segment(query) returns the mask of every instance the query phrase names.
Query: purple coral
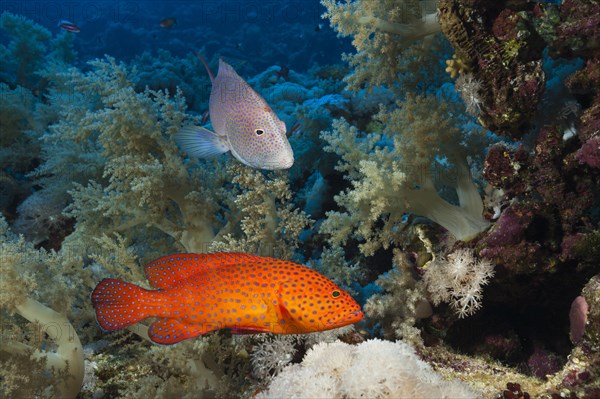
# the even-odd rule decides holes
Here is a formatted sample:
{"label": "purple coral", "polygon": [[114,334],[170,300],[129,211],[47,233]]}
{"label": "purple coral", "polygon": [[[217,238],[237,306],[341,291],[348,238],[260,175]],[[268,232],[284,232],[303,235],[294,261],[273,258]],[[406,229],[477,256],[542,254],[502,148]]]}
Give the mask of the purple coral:
{"label": "purple coral", "polygon": [[593,137],[584,143],[581,147],[576,154],[576,158],[581,164],[585,164],[591,167],[596,168],[600,168],[600,137]]}
{"label": "purple coral", "polygon": [[537,219],[535,219],[535,211],[525,206],[518,204],[513,204],[504,210],[497,222],[493,227],[489,234],[479,242],[485,246],[480,252],[480,256],[504,267],[511,270],[516,273],[525,273],[533,271],[536,267],[544,265],[542,260],[546,257],[542,254],[544,249],[539,242],[531,240],[528,234]]}
{"label": "purple coral", "polygon": [[585,327],[587,322],[587,316],[589,308],[586,299],[582,296],[578,296],[572,303],[569,313],[570,327],[570,338],[572,342],[576,344],[576,343],[580,342],[583,337],[585,331]]}
{"label": "purple coral", "polygon": [[532,374],[539,378],[544,378],[549,375],[553,374],[560,370],[564,362],[559,356],[554,353],[544,349],[536,347],[533,353],[528,357],[527,364]]}
{"label": "purple coral", "polygon": [[502,214],[493,228],[484,240],[485,243],[493,247],[516,244],[522,240],[524,235],[525,230],[531,221],[534,213],[532,211],[522,207],[514,205],[507,208]]}
{"label": "purple coral", "polygon": [[600,43],[600,2],[593,0],[564,0],[561,5],[559,10],[560,14],[560,21],[555,28],[554,39],[550,43],[551,56],[555,57],[570,57],[587,56],[598,51],[598,43]]}
{"label": "purple coral", "polygon": [[480,255],[518,273],[554,268],[555,261],[544,263],[544,259],[576,260],[572,248],[579,240],[578,235],[587,225],[590,211],[598,199],[598,193],[594,188],[598,179],[598,168],[590,169],[588,164],[581,164],[578,154],[589,154],[578,146],[580,136],[564,142],[560,126],[546,126],[541,129],[531,151],[521,146],[515,150],[501,143],[490,148],[484,164],[484,177],[496,188],[502,190],[511,203],[504,211],[488,235],[481,239]]}

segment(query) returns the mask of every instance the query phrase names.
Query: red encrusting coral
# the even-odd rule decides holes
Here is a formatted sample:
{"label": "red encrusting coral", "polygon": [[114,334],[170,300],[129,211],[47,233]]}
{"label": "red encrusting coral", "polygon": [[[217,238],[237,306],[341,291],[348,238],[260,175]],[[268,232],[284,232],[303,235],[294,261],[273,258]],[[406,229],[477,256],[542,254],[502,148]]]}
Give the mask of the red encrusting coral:
{"label": "red encrusting coral", "polygon": [[495,133],[519,139],[527,131],[538,104],[544,91],[545,77],[542,67],[542,53],[544,42],[534,29],[532,7],[521,3],[508,4],[496,2],[479,2],[442,0],[439,4],[439,15],[441,28],[456,52],[456,57],[482,86],[479,122]]}
{"label": "red encrusting coral", "polygon": [[542,266],[542,259],[571,258],[570,250],[581,236],[577,234],[582,230],[589,227],[589,211],[599,199],[595,184],[600,176],[597,170],[590,169],[580,163],[578,155],[581,149],[576,138],[566,142],[562,138],[562,132],[556,127],[547,126],[541,129],[531,154],[522,146],[515,150],[502,145],[493,146],[487,155],[484,167],[484,176],[492,185],[503,190],[512,203],[506,208],[489,234],[480,240],[481,255],[521,272],[526,270],[533,271],[537,265],[547,269],[550,265]]}

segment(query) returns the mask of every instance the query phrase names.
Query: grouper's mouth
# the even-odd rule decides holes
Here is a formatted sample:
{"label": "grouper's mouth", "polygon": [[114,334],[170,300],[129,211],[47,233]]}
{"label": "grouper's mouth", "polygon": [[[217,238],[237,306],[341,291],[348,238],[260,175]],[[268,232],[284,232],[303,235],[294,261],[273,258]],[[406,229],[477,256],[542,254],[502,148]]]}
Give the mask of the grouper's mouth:
{"label": "grouper's mouth", "polygon": [[253,167],[269,170],[289,169],[294,163],[294,158],[293,154],[290,148],[290,152],[283,152],[275,154],[266,154],[262,157],[248,164]]}
{"label": "grouper's mouth", "polygon": [[[340,317],[332,318],[328,319],[328,324],[335,326],[343,326],[359,322],[364,319],[364,314],[362,310],[358,309],[349,313],[344,317]],[[329,314],[335,314],[333,311]]]}

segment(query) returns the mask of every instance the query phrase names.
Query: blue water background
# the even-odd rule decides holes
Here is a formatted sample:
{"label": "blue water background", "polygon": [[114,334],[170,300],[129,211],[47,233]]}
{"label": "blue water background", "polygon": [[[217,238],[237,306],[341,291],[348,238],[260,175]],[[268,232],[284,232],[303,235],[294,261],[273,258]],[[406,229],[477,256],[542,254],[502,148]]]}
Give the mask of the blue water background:
{"label": "blue water background", "polygon": [[[317,0],[296,0],[276,1],[265,0],[259,1],[0,1],[0,12],[9,11],[26,17],[45,27],[55,34],[59,32],[58,22],[63,19],[72,22],[81,27],[81,32],[76,33],[75,48],[78,53],[78,64],[107,54],[125,62],[146,51],[156,54],[157,49],[167,49],[174,57],[182,57],[194,50],[202,50],[206,58],[217,56],[245,62],[257,73],[272,65],[283,65],[298,71],[306,70],[316,63],[321,65],[339,62],[341,53],[353,50],[349,40],[337,38],[335,33],[321,16],[325,9]],[[175,17],[178,23],[171,29],[160,28],[159,22],[166,17]],[[0,42],[7,43],[7,36],[0,32]]]}

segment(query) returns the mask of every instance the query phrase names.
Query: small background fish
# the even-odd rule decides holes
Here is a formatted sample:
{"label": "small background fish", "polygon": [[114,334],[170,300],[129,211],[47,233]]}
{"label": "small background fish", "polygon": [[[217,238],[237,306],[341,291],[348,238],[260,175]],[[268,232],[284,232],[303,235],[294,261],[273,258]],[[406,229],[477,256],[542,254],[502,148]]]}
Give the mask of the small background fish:
{"label": "small background fish", "polygon": [[272,258],[239,253],[217,253],[213,254],[180,254],[166,256],[155,260],[144,268],[148,282],[158,290],[147,290],[133,284],[114,279],[104,279],[95,288],[91,297],[99,325],[108,332],[124,328],[149,317],[157,317],[147,332],[154,342],[162,344],[172,344],[220,329],[230,329],[233,334],[258,333],[296,334],[327,330],[355,323],[363,319],[363,314],[358,304],[351,296],[318,272],[296,263]]}
{"label": "small background fish", "polygon": [[210,119],[214,132],[202,127],[188,126],[181,129],[176,135],[176,139],[182,149],[192,156],[203,158],[213,157],[229,151],[241,162],[251,167],[270,170],[291,168],[294,161],[293,151],[287,139],[285,123],[279,120],[266,101],[247,84],[234,70],[229,64],[220,59],[218,73],[215,79],[203,58],[199,57],[206,67],[212,82],[209,104]]}
{"label": "small background fish", "polygon": [[57,26],[64,30],[75,33],[79,33],[80,32],[80,28],[75,24],[69,21],[65,20],[60,20]]}
{"label": "small background fish", "polygon": [[160,21],[159,26],[165,29],[171,29],[175,24],[176,26],[177,22],[176,18],[172,17],[168,17],[170,18],[166,18]]}

